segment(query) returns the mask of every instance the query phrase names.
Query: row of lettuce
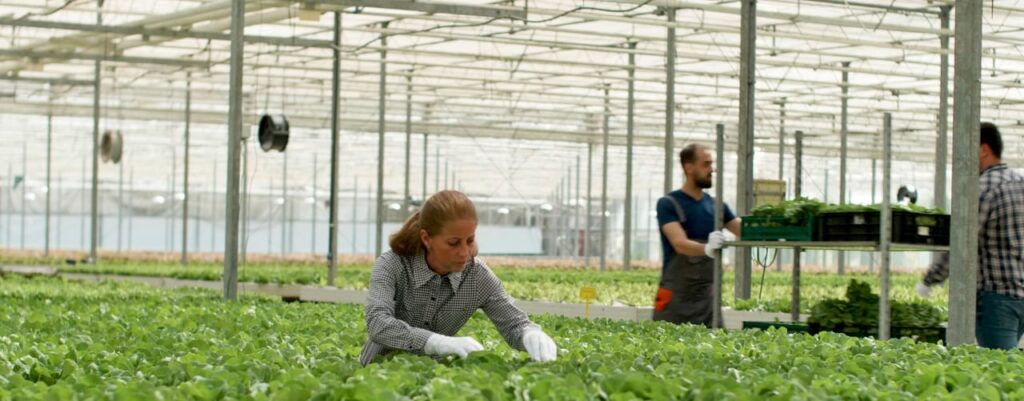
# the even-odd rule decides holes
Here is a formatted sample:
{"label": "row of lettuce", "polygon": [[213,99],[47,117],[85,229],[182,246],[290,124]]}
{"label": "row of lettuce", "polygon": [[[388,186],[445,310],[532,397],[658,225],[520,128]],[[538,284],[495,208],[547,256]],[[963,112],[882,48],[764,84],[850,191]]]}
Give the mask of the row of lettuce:
{"label": "row of lettuce", "polygon": [[131,283],[69,283],[50,278],[0,278],[0,400],[329,400],[572,400],[607,399],[696,400],[1023,399],[1021,355],[968,347],[948,349],[940,345],[901,340],[877,341],[827,333],[811,336],[778,330],[729,332],[651,322],[632,323],[539,316],[535,318],[559,344],[559,360],[541,365],[504,345],[486,317],[478,314],[459,334],[476,337],[488,349],[465,360],[440,360],[405,354],[362,368],[356,360],[366,334],[360,308],[353,306],[284,303],[267,298],[246,297],[236,302],[221,301],[216,293],[199,290],[158,290]]}
{"label": "row of lettuce", "polygon": [[[573,303],[581,303],[579,292],[581,286],[591,286],[597,288],[597,304],[608,305],[651,306],[659,279],[659,272],[654,270],[616,271],[599,272],[594,270],[539,268],[512,268],[494,267],[495,272],[502,280],[508,292],[517,299],[524,300]],[[194,264],[186,266],[168,262],[106,262],[96,265],[61,265],[60,272],[69,273],[150,276],[197,280],[220,281],[224,267],[214,264]],[[752,299],[737,300],[730,296],[723,297],[724,306],[739,310],[757,310],[773,312],[790,312],[792,280],[790,273],[769,271],[764,273],[762,285],[761,271],[755,279]],[[326,285],[326,272],[324,267],[304,265],[245,265],[240,268],[239,279],[244,282],[308,285]],[[879,289],[878,276],[865,274],[842,276],[831,274],[804,273],[801,278],[801,313],[809,313],[816,304],[828,298],[841,297],[851,277],[867,283],[876,293]],[[897,274],[892,277],[890,297],[895,300],[905,302],[928,303],[936,307],[944,315],[947,305],[947,291],[938,287],[930,299],[919,299],[913,287],[920,279],[919,275]],[[365,265],[339,267],[334,285],[339,288],[366,290],[372,268]],[[723,294],[733,294],[734,275],[729,271],[724,275]]]}

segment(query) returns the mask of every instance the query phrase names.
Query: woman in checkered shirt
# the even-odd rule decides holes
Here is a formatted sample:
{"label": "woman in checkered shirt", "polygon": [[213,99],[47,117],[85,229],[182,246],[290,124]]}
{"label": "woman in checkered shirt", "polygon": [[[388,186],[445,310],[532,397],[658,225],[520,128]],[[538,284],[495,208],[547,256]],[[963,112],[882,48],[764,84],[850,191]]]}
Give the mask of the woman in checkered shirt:
{"label": "woman in checkered shirt", "polygon": [[499,280],[484,262],[476,257],[475,232],[478,220],[474,205],[462,192],[442,191],[431,196],[417,212],[406,221],[401,229],[390,237],[390,250],[382,254],[374,265],[365,310],[368,338],[359,359],[364,366],[381,356],[400,351],[437,356],[457,355],[464,358],[471,352],[483,350],[483,346],[472,337],[454,337],[476,310],[483,309],[510,347],[527,352],[534,361],[554,361],[558,351],[553,340],[516,307]]}

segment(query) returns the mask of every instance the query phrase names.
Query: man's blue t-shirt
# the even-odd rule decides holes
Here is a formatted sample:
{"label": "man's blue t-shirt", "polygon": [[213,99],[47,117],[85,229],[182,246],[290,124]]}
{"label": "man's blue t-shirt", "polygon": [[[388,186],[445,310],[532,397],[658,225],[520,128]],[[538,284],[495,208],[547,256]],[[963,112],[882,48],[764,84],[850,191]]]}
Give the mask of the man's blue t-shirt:
{"label": "man's blue t-shirt", "polygon": [[[681,222],[684,230],[689,239],[701,242],[706,242],[710,233],[714,231],[714,214],[715,202],[713,197],[705,192],[702,200],[697,200],[680,190],[676,190],[666,195],[671,196],[677,201],[685,214],[685,218],[681,219],[671,201],[664,197],[659,200],[656,207],[659,231],[663,253],[663,272],[667,268],[671,260],[676,254],[668,239],[660,229],[664,225],[673,222]],[[730,222],[736,218],[728,205],[723,205],[723,224]]]}

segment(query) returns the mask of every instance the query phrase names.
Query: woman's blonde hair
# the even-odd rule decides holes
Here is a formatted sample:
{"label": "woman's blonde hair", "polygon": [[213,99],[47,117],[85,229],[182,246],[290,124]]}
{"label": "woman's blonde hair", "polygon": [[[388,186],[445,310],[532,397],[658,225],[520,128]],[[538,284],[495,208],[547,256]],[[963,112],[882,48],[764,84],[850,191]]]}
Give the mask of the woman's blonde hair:
{"label": "woman's blonde hair", "polygon": [[429,198],[418,211],[408,218],[399,231],[391,235],[389,241],[390,248],[397,254],[405,256],[412,256],[417,254],[422,246],[420,231],[425,230],[431,236],[438,234],[447,223],[463,219],[471,219],[478,222],[478,217],[473,203],[466,195],[460,192],[451,190],[444,190],[436,193]]}

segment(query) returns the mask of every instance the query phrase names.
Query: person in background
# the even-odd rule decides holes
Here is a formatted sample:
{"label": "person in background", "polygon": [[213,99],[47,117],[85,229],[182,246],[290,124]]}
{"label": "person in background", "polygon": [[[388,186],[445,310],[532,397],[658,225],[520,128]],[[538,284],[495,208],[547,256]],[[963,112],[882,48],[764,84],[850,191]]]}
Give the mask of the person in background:
{"label": "person in background", "polygon": [[[1024,330],[1024,176],[1010,169],[1002,160],[1003,142],[998,127],[991,123],[983,122],[980,127],[979,169],[980,176],[979,191],[978,271],[977,282],[976,337],[981,347],[1008,350],[1017,349]],[[928,298],[931,294],[931,287],[943,283],[949,277],[949,253],[944,253],[930,268],[916,288],[920,296]]]}
{"label": "person in background", "polygon": [[[654,320],[682,323],[702,324],[708,327],[713,325],[713,299],[717,290],[713,288],[715,250],[720,250],[727,234],[722,231],[715,231],[714,222],[715,199],[704,190],[712,187],[713,161],[707,148],[698,144],[690,144],[681,150],[679,155],[685,181],[681,189],[670,192],[660,199],[656,206],[663,256],[663,265],[661,279],[655,301]],[[741,222],[725,204],[723,220],[725,228],[737,237],[740,233]]]}
{"label": "person in background", "polygon": [[475,233],[478,219],[474,205],[468,197],[458,191],[441,191],[430,197],[418,212],[409,217],[400,230],[390,236],[390,250],[382,254],[376,261],[372,272],[365,312],[368,337],[360,356],[361,364],[366,365],[381,356],[397,352],[407,352],[440,357],[450,355],[465,357],[471,352],[484,350],[483,346],[472,337],[454,337],[477,309],[482,309],[494,324],[508,345],[515,349],[526,351],[534,361],[554,361],[557,356],[556,344],[539,326],[531,322],[526,314],[513,305],[513,300],[505,291],[500,281],[484,262],[476,257]]}

